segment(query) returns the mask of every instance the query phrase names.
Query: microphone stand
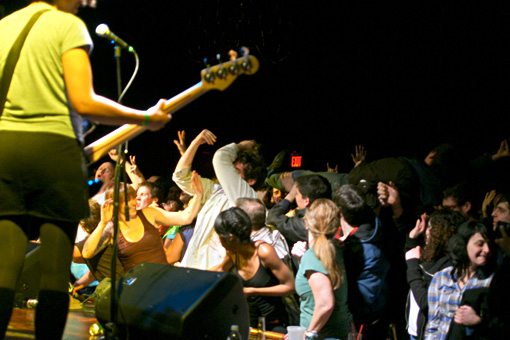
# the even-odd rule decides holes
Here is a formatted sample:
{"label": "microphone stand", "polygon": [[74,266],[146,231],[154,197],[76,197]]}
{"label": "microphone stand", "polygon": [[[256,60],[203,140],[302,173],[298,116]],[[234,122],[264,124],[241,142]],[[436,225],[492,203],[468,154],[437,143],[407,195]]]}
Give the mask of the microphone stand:
{"label": "microphone stand", "polygon": [[[119,229],[119,212],[120,206],[119,202],[120,182],[121,175],[123,179],[124,193],[124,206],[125,220],[129,221],[129,213],[127,187],[127,177],[125,169],[127,146],[127,142],[123,153],[122,145],[119,145],[117,152],[118,155],[116,163],[114,179],[114,200],[113,223],[113,239],[111,265],[111,279],[110,302],[110,322],[106,324],[105,331],[105,338],[117,340],[118,339],[118,300],[116,291],[117,287],[116,273],[118,246],[117,244]],[[114,48],[116,63],[116,67],[117,89],[119,98],[118,101],[120,104],[122,91],[121,70],[120,58],[121,56],[121,47],[117,44],[115,44]]]}
{"label": "microphone stand", "polygon": [[117,86],[118,99],[120,102],[121,98],[122,90],[121,71],[120,56],[121,58],[121,48],[117,43],[114,47],[114,54],[116,61],[116,66]]}

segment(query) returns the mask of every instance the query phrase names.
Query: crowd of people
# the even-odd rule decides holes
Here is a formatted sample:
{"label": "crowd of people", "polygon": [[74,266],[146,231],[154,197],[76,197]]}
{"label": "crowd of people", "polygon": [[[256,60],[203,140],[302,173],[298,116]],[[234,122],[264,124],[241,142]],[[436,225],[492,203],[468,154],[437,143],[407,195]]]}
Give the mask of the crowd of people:
{"label": "crowd of people", "polygon": [[[132,156],[125,168],[137,189],[136,209],[168,209],[175,201],[176,211],[191,211],[187,220],[152,223],[161,233],[161,250],[166,253],[166,263],[205,270],[228,271],[238,275],[243,285],[250,312],[250,325],[257,328],[259,316],[266,317],[268,330],[285,333],[288,325],[298,324],[326,339],[346,339],[349,333],[361,333],[365,339],[407,338],[412,339],[497,339],[507,326],[500,290],[490,285],[497,270],[495,282],[504,282],[510,240],[503,225],[510,222],[509,194],[499,188],[490,190],[470,179],[472,175],[460,176],[451,181],[434,170],[453,171],[459,165],[452,145],[441,145],[420,161],[402,157],[368,160],[364,148],[356,147],[353,169],[345,174],[304,170],[285,171],[285,151],[277,155],[271,165],[266,166],[255,141],[244,141],[219,147],[215,153],[211,165],[216,176],[206,179],[191,169],[200,144],[214,145],[218,137],[206,128],[194,138],[187,148],[183,131],[176,142],[181,154],[172,178],[156,175],[147,181]],[[503,141],[495,154],[461,164],[471,164],[472,170],[464,169],[466,174],[486,175],[495,166],[504,166],[502,159],[510,158],[507,142]],[[171,240],[165,237],[171,227],[175,232]],[[96,171],[96,177],[102,177],[105,183],[104,171]],[[449,156],[456,160],[448,170]],[[107,199],[103,204],[103,213],[110,204]]]}
{"label": "crowd of people", "polygon": [[[288,325],[302,325],[309,334],[325,339],[347,339],[349,333],[362,334],[364,340],[393,338],[406,339],[502,339],[508,334],[507,285],[510,248],[510,188],[489,186],[483,181],[510,158],[506,139],[496,153],[465,161],[451,144],[441,144],[422,159],[395,157],[369,160],[363,147],[356,146],[353,168],[349,172],[303,170],[287,171],[285,150],[268,166],[256,140],[235,142],[216,148],[211,165],[215,176],[201,176],[192,165],[201,145],[216,145],[217,135],[205,128],[186,146],[184,131],[179,133],[176,143],[181,155],[170,179],[159,174],[146,178],[134,155],[122,160],[114,149],[109,154],[111,160],[100,164],[94,175],[102,187],[92,195],[86,191],[86,176],[77,140],[82,143],[81,116],[107,124],[136,124],[159,130],[171,119],[163,110],[163,100],[145,112],[126,107],[94,94],[88,55],[92,42],[83,23],[73,15],[82,1],[61,0],[36,2],[0,21],[0,46],[10,46],[34,13],[43,13],[37,23],[41,28],[26,39],[28,53],[21,55],[0,120],[0,255],[11,260],[0,262],[0,335],[5,334],[12,310],[16,283],[23,265],[27,242],[40,241],[42,275],[36,315],[36,339],[61,339],[68,309],[68,282],[71,277],[71,262],[86,264],[87,272],[73,279],[76,294],[96,280],[111,277],[112,245],[118,246],[118,269],[116,278],[141,263],[148,262],[207,270],[231,272],[241,280],[249,309],[251,327],[257,327],[259,317],[265,317],[267,329],[285,334]],[[115,182],[116,164],[126,172],[127,180]],[[46,59],[36,57],[41,45],[53,53]],[[33,78],[45,79],[51,73],[54,83],[38,82]],[[0,48],[0,61],[8,60],[7,53]],[[55,29],[57,21],[68,29]],[[118,188],[118,207],[113,203]]]}

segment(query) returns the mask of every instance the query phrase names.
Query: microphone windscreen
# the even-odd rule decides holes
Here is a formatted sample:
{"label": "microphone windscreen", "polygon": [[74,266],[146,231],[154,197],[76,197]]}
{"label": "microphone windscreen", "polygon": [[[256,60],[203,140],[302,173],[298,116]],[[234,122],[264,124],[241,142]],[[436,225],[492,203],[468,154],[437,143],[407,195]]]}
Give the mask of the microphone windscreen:
{"label": "microphone windscreen", "polygon": [[101,24],[97,26],[95,31],[98,36],[105,36],[109,34],[110,32],[108,25],[104,24]]}

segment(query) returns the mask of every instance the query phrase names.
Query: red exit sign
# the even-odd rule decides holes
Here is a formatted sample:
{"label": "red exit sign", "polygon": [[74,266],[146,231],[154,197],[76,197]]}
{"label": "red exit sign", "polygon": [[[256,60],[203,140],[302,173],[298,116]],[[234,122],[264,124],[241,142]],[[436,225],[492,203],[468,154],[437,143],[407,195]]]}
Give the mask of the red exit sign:
{"label": "red exit sign", "polygon": [[302,163],[302,156],[298,153],[295,151],[291,153],[291,167],[296,168],[297,168],[301,167]]}

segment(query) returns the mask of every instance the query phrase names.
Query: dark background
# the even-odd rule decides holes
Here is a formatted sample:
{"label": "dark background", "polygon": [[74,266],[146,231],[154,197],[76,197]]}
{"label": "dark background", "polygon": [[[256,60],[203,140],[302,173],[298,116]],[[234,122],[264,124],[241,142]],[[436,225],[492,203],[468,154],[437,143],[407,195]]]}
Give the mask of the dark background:
{"label": "dark background", "polygon": [[[98,0],[97,9],[83,8],[78,15],[87,23],[95,44],[91,59],[94,71],[96,92],[113,99],[117,98],[115,59],[112,44],[94,34],[97,24],[107,23],[112,31],[133,46],[140,57],[140,71],[122,103],[141,109],[152,106],[160,98],[170,98],[200,81],[200,72],[204,67],[203,59],[207,58],[213,63],[218,52],[226,62],[228,50],[247,46],[260,62],[260,70],[253,76],[240,76],[225,92],[211,91],[174,114],[173,120],[160,132],[147,132],[130,142],[130,153],[136,155],[140,168],[147,176],[172,172],[179,155],[173,142],[179,130],[185,130],[188,143],[205,127],[219,136],[217,146],[202,148],[205,165],[216,147],[246,139],[255,139],[265,145],[265,156],[268,163],[283,148],[303,154],[303,168],[321,171],[326,169],[326,163],[339,166],[339,171],[348,171],[352,166],[351,154],[357,144],[365,145],[370,159],[399,155],[422,158],[438,143],[450,142],[460,147],[468,157],[497,150],[501,141],[508,137],[510,12],[507,4],[471,1],[459,3],[424,1],[387,2],[383,1],[264,1],[178,0],[174,1]],[[120,57],[123,85],[130,79],[134,67],[134,57],[124,51]],[[3,1],[5,14],[22,7],[26,1]],[[100,126],[88,139],[88,144],[113,128]]]}

